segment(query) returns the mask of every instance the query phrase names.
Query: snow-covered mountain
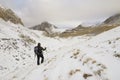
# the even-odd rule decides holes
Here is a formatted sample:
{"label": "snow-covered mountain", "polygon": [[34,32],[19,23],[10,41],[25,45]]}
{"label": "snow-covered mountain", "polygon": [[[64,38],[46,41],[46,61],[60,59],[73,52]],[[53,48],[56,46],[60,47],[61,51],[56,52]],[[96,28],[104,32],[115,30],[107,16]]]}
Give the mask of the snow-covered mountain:
{"label": "snow-covered mountain", "polygon": [[58,28],[52,24],[49,23],[45,21],[46,22],[43,22],[39,25],[37,25],[33,27],[31,27],[31,29],[43,31],[46,31],[46,27],[47,28],[51,30],[54,28]]}
{"label": "snow-covered mountain", "polygon": [[5,8],[0,5],[0,18],[1,18],[6,21],[9,21],[15,24],[19,24],[24,25],[22,21],[11,9]]}
{"label": "snow-covered mountain", "polygon": [[97,25],[95,25],[91,26],[93,25],[89,26],[81,25],[81,24],[74,28],[70,29],[69,29],[65,31],[60,34],[61,37],[69,37],[74,36],[87,35],[85,34],[90,35],[97,35],[105,31],[107,31],[116,27],[120,26],[120,14],[116,14],[116,15],[111,16],[108,18],[103,22]]}
{"label": "snow-covered mountain", "polygon": [[30,28],[36,30],[44,31],[48,34],[53,34],[54,33],[53,30],[57,28],[57,27],[52,24],[49,23],[45,21],[46,22],[43,22],[39,25],[37,25],[33,27]]}
{"label": "snow-covered mountain", "polygon": [[46,36],[50,37],[54,37],[58,36],[63,32],[67,29],[65,29],[59,28],[54,25],[50,23],[45,21],[46,22],[43,22],[39,25],[33,26],[35,27],[30,27],[30,29],[41,31],[43,31],[43,34]]}

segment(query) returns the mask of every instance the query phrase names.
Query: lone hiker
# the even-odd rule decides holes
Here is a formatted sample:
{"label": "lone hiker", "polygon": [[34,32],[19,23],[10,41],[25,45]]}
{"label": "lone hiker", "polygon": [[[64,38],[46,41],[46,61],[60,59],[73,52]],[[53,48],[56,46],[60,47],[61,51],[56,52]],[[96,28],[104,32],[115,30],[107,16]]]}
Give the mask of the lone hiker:
{"label": "lone hiker", "polygon": [[39,42],[38,45],[34,47],[35,56],[36,54],[37,56],[37,65],[41,64],[39,63],[40,57],[42,58],[41,63],[45,62],[44,61],[43,51],[46,50],[46,46],[45,48],[41,47],[41,44]]}

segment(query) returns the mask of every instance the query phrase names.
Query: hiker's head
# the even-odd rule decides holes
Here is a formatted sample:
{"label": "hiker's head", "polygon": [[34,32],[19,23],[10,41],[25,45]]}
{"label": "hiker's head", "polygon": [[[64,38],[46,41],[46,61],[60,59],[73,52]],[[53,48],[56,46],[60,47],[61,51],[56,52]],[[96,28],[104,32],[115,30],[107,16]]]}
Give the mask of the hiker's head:
{"label": "hiker's head", "polygon": [[40,42],[39,44],[38,42],[38,46],[41,46]]}

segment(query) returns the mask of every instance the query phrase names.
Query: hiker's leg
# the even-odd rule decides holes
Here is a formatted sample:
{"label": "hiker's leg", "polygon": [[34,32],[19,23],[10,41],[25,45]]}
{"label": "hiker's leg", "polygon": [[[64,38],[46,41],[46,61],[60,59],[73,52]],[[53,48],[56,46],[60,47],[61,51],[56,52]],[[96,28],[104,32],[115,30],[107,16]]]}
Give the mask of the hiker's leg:
{"label": "hiker's leg", "polygon": [[41,61],[42,64],[44,61],[44,57],[45,56],[41,55],[42,60]]}
{"label": "hiker's leg", "polygon": [[37,55],[37,65],[41,64],[39,62],[40,57],[41,56]]}

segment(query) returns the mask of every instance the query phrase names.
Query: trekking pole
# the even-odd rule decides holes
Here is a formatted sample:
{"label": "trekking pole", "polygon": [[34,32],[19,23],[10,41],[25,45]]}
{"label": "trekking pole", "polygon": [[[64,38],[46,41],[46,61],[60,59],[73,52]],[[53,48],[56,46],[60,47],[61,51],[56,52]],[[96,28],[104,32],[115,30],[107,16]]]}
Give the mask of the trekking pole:
{"label": "trekking pole", "polygon": [[35,61],[36,54],[34,55],[34,59]]}

